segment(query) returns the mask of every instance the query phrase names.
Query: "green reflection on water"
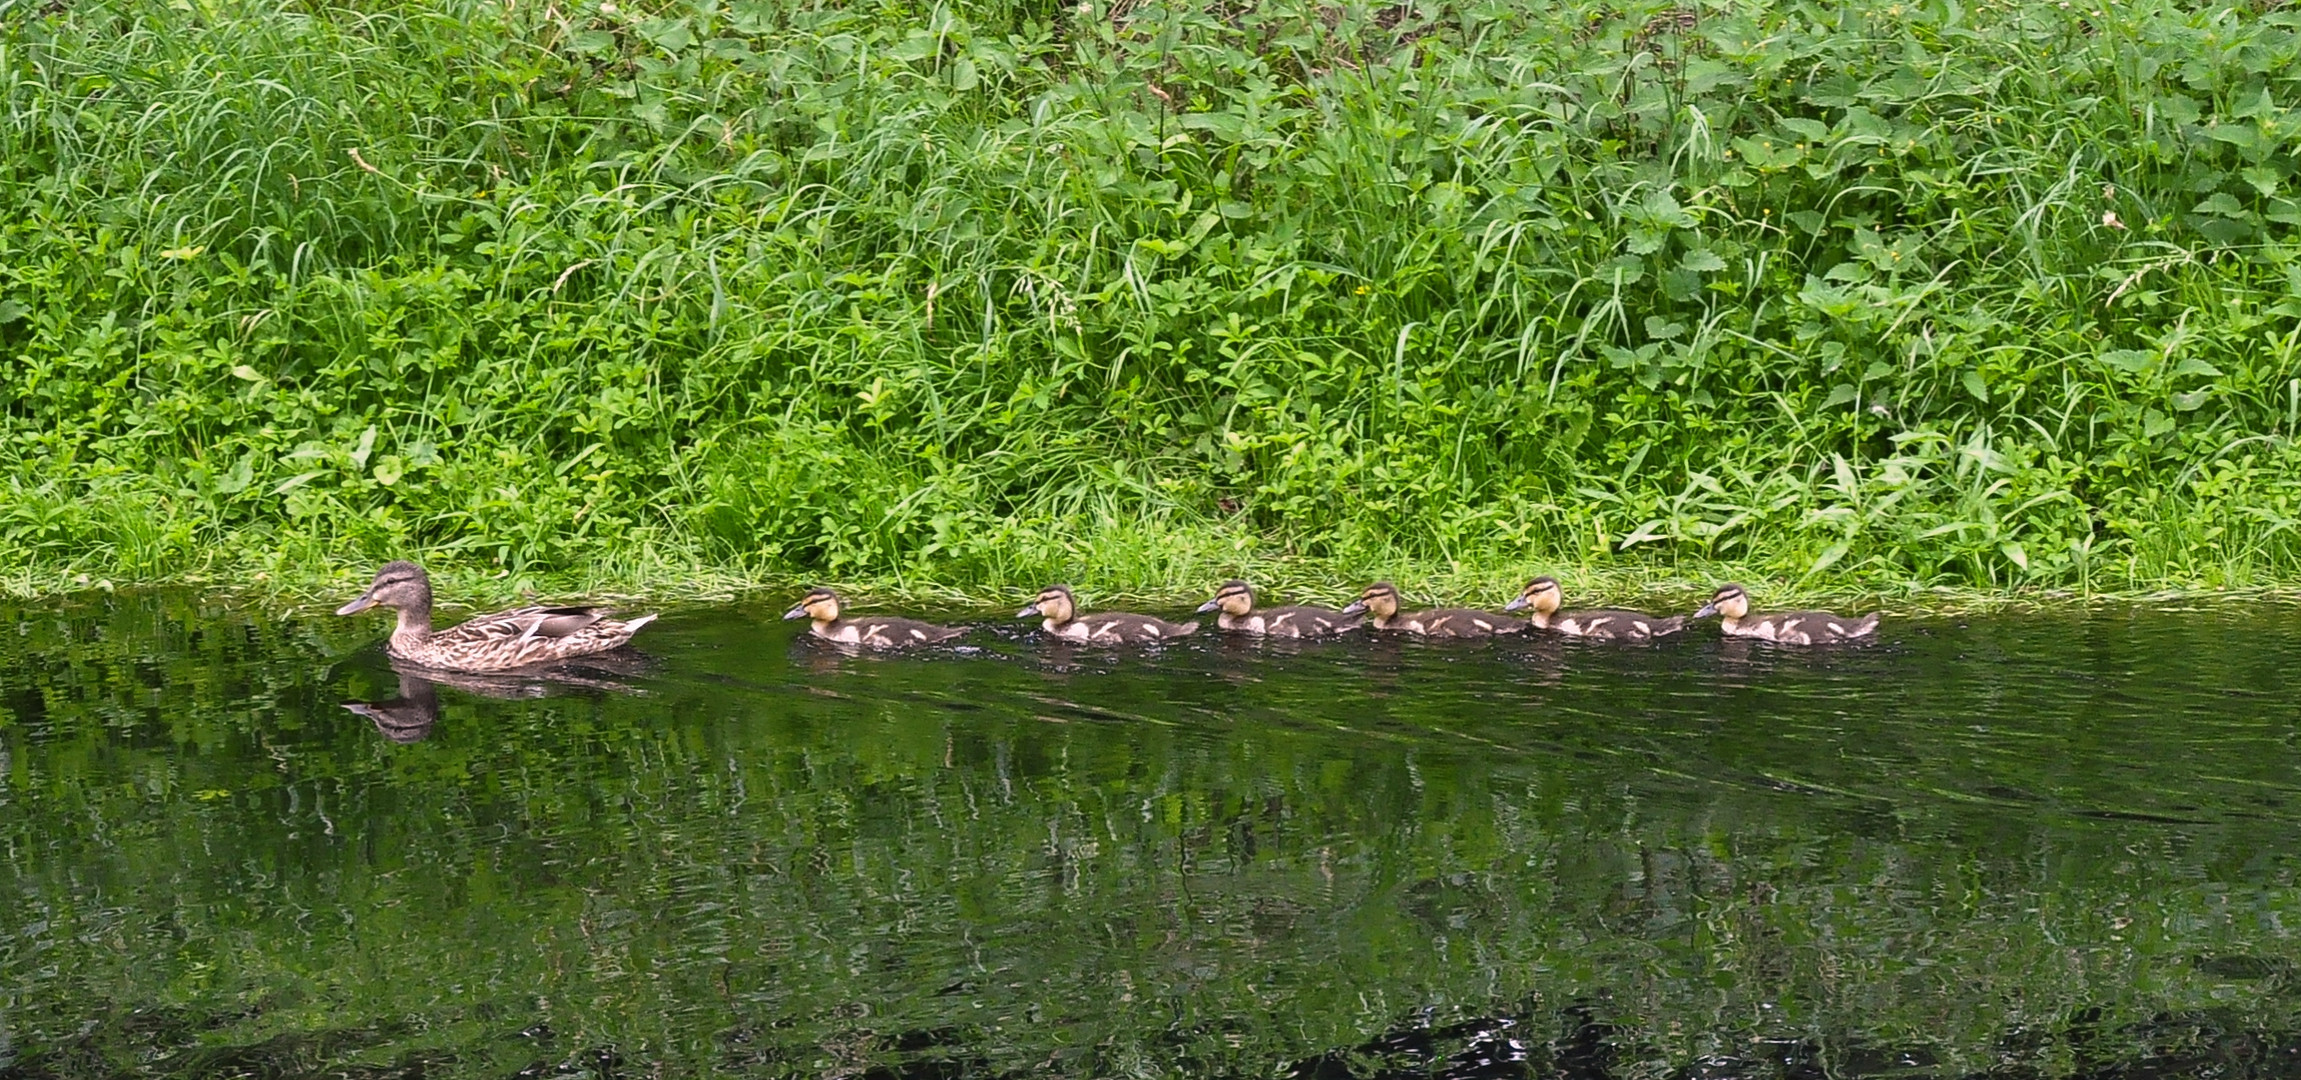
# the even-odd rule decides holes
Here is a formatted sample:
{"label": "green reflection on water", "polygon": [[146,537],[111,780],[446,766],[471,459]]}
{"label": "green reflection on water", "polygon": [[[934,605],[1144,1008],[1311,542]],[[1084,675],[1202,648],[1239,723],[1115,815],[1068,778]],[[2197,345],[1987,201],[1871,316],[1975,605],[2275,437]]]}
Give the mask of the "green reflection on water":
{"label": "green reflection on water", "polygon": [[2295,1030],[2294,709],[2286,683],[2301,637],[2295,613],[2044,616],[1893,626],[1883,647],[1815,654],[1694,640],[1628,650],[1543,641],[1450,647],[1367,640],[1288,648],[1200,638],[1155,654],[1064,650],[1002,628],[968,650],[894,659],[844,657],[799,639],[766,608],[673,613],[644,638],[654,660],[534,699],[522,683],[438,687],[436,724],[356,716],[338,703],[403,696],[366,627],[328,620],[278,625],[163,593],[0,614],[0,873],[0,1055],[25,1075],[386,1069],[500,1077],[521,1069],[828,1074],[927,1063],[975,1073],[1266,1075],[1412,1027],[1508,1016],[1533,1068],[1599,1030],[1618,1075],[1658,1074],[1798,1048],[1829,1073],[2027,1068],[2052,1075],[2234,1033]]}

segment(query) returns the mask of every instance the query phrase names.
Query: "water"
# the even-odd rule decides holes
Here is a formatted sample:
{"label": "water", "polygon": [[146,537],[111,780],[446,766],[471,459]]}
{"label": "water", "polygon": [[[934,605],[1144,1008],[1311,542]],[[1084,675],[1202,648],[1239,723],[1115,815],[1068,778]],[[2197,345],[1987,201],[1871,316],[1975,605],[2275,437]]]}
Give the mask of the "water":
{"label": "water", "polygon": [[1250,644],[1206,635],[1154,653],[1051,647],[1003,620],[972,649],[891,659],[848,657],[799,639],[774,604],[672,612],[641,637],[647,656],[587,671],[581,683],[403,684],[377,648],[381,623],[318,616],[280,621],[170,592],[0,610],[0,1076],[1615,1076],[2283,1075],[2301,1062],[2301,831],[2297,610],[2115,611],[1889,623],[1879,646],[1812,652],[1722,643],[1709,628],[1659,648],[1566,642]]}

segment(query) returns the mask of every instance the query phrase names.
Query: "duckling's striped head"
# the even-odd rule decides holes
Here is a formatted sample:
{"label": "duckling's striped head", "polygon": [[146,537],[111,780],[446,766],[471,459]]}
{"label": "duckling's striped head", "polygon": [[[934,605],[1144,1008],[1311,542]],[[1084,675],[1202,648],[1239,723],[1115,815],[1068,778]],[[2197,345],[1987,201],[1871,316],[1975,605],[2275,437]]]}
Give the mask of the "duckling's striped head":
{"label": "duckling's striped head", "polygon": [[1749,607],[1746,591],[1738,584],[1729,583],[1720,587],[1707,604],[1694,613],[1694,618],[1702,618],[1718,614],[1725,618],[1738,620],[1747,616]]}
{"label": "duckling's striped head", "polygon": [[336,610],[337,615],[352,615],[377,605],[399,610],[428,612],[432,605],[432,595],[426,572],[417,564],[407,561],[393,561],[380,568],[365,593]]}
{"label": "duckling's striped head", "polygon": [[1504,606],[1504,611],[1516,611],[1527,608],[1544,615],[1556,613],[1562,601],[1562,592],[1558,582],[1550,576],[1540,576],[1526,584],[1519,595]]}
{"label": "duckling's striped head", "polygon": [[782,616],[786,620],[806,617],[816,622],[835,622],[840,616],[840,600],[836,593],[827,588],[816,588],[809,593],[796,605]]}
{"label": "duckling's striped head", "polygon": [[1349,615],[1368,613],[1378,620],[1386,620],[1396,615],[1399,604],[1399,597],[1396,589],[1391,583],[1384,581],[1368,586],[1354,602],[1342,609],[1342,614]]}
{"label": "duckling's striped head", "polygon": [[1075,607],[1071,591],[1064,585],[1050,585],[1040,591],[1034,602],[1017,613],[1017,618],[1039,616],[1058,624],[1068,622],[1074,617]]}
{"label": "duckling's striped head", "polygon": [[1242,617],[1251,613],[1254,603],[1253,591],[1246,581],[1233,579],[1222,584],[1213,598],[1203,604],[1196,610],[1200,613],[1207,613],[1219,609],[1224,613],[1234,617]]}

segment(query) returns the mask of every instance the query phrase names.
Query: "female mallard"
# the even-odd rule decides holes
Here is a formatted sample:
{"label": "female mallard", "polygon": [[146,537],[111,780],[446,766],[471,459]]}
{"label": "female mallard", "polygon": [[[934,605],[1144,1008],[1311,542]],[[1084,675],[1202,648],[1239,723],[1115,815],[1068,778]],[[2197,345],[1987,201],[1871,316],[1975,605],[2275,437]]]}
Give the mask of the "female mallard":
{"label": "female mallard", "polygon": [[1356,600],[1340,611],[1345,616],[1367,613],[1377,629],[1394,630],[1436,637],[1480,637],[1522,632],[1529,625],[1522,620],[1489,612],[1461,609],[1437,609],[1402,615],[1398,613],[1399,597],[1392,583],[1379,582],[1365,589]]}
{"label": "female mallard", "polygon": [[1729,636],[1751,637],[1782,644],[1809,645],[1856,641],[1873,637],[1880,623],[1880,615],[1874,612],[1856,619],[1818,611],[1782,612],[1751,616],[1746,591],[1739,584],[1727,584],[1717,590],[1712,599],[1691,617],[1699,619],[1715,614],[1721,616],[1721,629]]}
{"label": "female mallard", "polygon": [[388,654],[423,667],[449,671],[483,672],[507,670],[575,658],[619,648],[656,616],[652,614],[627,621],[607,619],[606,609],[590,607],[530,607],[478,616],[436,634],[431,627],[432,593],[425,571],[412,562],[394,561],[380,568],[366,592],[337,610],[337,615],[351,615],[379,605],[397,610],[397,623],[387,645]]}
{"label": "female mallard", "polygon": [[782,615],[785,620],[807,617],[812,620],[810,630],[813,635],[833,643],[871,648],[898,648],[946,641],[962,635],[967,631],[898,617],[871,616],[841,619],[841,600],[832,590],[819,588],[806,595],[799,604]]}
{"label": "female mallard", "polygon": [[1045,631],[1065,640],[1094,644],[1155,642],[1192,633],[1200,626],[1196,621],[1178,624],[1139,614],[1104,612],[1081,616],[1076,613],[1073,596],[1067,586],[1053,585],[1042,590],[1033,603],[1018,612],[1016,618],[1040,616]]}
{"label": "female mallard", "polygon": [[1544,576],[1533,579],[1503,610],[1513,612],[1531,608],[1531,625],[1536,629],[1595,639],[1641,642],[1680,632],[1686,619],[1682,616],[1659,617],[1628,610],[1594,610],[1559,613],[1562,597],[1560,585],[1553,577]]}
{"label": "female mallard", "polygon": [[1362,617],[1349,616],[1332,609],[1308,605],[1287,606],[1258,611],[1254,609],[1255,598],[1252,588],[1242,580],[1230,580],[1221,586],[1215,596],[1197,609],[1198,613],[1217,612],[1217,625],[1224,630],[1279,637],[1310,637],[1344,632],[1361,626]]}

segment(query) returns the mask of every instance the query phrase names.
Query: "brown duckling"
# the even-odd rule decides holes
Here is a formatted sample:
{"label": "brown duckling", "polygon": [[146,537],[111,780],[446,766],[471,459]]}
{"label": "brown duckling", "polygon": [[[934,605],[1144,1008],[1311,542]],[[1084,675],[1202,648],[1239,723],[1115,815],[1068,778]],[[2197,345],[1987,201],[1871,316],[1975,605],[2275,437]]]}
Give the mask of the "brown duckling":
{"label": "brown duckling", "polygon": [[1880,614],[1874,612],[1859,618],[1850,618],[1826,612],[1804,611],[1750,614],[1747,593],[1741,585],[1729,583],[1718,589],[1709,602],[1692,615],[1696,619],[1717,615],[1721,617],[1721,628],[1726,635],[1755,638],[1782,644],[1809,645],[1850,642],[1874,637],[1880,622]]}
{"label": "brown duckling", "polygon": [[434,632],[431,625],[432,593],[425,571],[414,562],[394,561],[380,568],[366,592],[335,611],[339,615],[352,615],[379,605],[397,610],[397,623],[386,648],[389,655],[423,667],[448,671],[483,672],[502,671],[575,658],[620,648],[656,616],[652,614],[625,621],[606,619],[608,609],[597,607],[528,607],[477,616],[447,630]]}
{"label": "brown duckling", "polygon": [[1375,628],[1440,637],[1481,637],[1522,632],[1529,627],[1524,620],[1489,612],[1464,609],[1435,609],[1402,615],[1398,613],[1399,595],[1390,582],[1379,582],[1365,589],[1356,600],[1341,610],[1342,615],[1369,614]]}
{"label": "brown duckling", "polygon": [[1017,612],[1016,618],[1041,616],[1044,631],[1065,640],[1093,644],[1148,643],[1191,634],[1198,629],[1198,621],[1179,624],[1144,615],[1112,612],[1078,615],[1071,591],[1066,586],[1053,585],[1041,590],[1033,603]]}
{"label": "brown duckling", "polygon": [[1658,617],[1634,611],[1606,609],[1559,613],[1563,592],[1554,577],[1540,576],[1528,583],[1517,597],[1505,605],[1504,611],[1531,610],[1530,624],[1536,629],[1595,639],[1641,642],[1680,632],[1684,628],[1685,616]]}
{"label": "brown duckling", "polygon": [[1223,630],[1278,637],[1309,637],[1340,633],[1359,627],[1364,619],[1360,616],[1346,615],[1333,609],[1306,605],[1285,606],[1257,611],[1253,589],[1244,580],[1230,580],[1221,586],[1215,596],[1197,609],[1198,613],[1217,612],[1217,625]]}
{"label": "brown duckling", "polygon": [[781,617],[786,620],[804,617],[811,619],[810,633],[832,643],[870,648],[898,648],[943,642],[962,636],[967,631],[899,617],[872,616],[842,619],[840,598],[831,590],[817,587]]}

